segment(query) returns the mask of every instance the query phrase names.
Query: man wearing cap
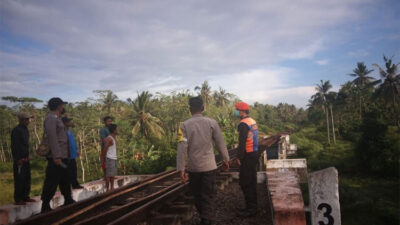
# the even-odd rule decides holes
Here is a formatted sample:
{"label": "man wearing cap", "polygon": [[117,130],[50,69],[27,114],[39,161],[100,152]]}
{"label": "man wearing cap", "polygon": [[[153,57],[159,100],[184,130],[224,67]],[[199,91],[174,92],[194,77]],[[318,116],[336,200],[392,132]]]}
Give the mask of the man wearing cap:
{"label": "man wearing cap", "polygon": [[225,169],[229,170],[229,157],[225,143],[218,123],[214,120],[203,116],[202,112],[204,109],[202,98],[198,97],[194,97],[189,100],[190,110],[192,117],[181,124],[179,134],[179,138],[177,158],[177,170],[180,171],[181,181],[186,182],[188,178],[185,172],[185,163],[186,157],[188,158],[187,171],[189,174],[189,188],[194,196],[196,208],[200,215],[201,219],[197,224],[211,224],[214,219],[214,208],[215,186],[217,167],[214,153],[213,140],[217,148],[224,161]]}
{"label": "man wearing cap", "polygon": [[28,202],[32,202],[36,201],[29,197],[31,185],[31,175],[29,159],[29,132],[27,127],[29,123],[32,116],[26,113],[22,112],[18,114],[19,124],[12,130],[11,137],[11,145],[13,160],[14,186],[14,199],[16,205],[24,205]]}
{"label": "man wearing cap", "polygon": [[50,151],[47,157],[48,164],[46,170],[46,175],[43,187],[41,198],[43,202],[41,212],[46,212],[51,210],[50,204],[49,204],[55,193],[58,185],[64,197],[64,206],[75,202],[71,196],[71,191],[70,180],[68,174],[69,154],[68,139],[65,127],[60,117],[65,112],[64,105],[68,103],[63,101],[59,98],[56,97],[49,100],[48,105],[50,112],[46,117],[44,121],[44,131],[48,138],[48,142],[50,149]]}
{"label": "man wearing cap", "polygon": [[235,104],[235,116],[240,117],[241,120],[238,126],[239,137],[238,158],[237,162],[240,166],[239,175],[239,183],[243,192],[245,198],[246,206],[245,208],[239,210],[239,216],[246,217],[257,215],[257,177],[258,147],[258,129],[257,124],[255,120],[249,117],[249,110],[250,108],[248,104],[244,102],[239,102]]}
{"label": "man wearing cap", "polygon": [[67,133],[69,146],[70,154],[70,160],[69,162],[68,169],[70,177],[70,181],[73,189],[81,189],[83,188],[79,183],[77,179],[77,168],[76,161],[75,159],[80,156],[80,154],[72,129],[73,126],[72,119],[67,117],[62,117],[62,121],[65,127]]}

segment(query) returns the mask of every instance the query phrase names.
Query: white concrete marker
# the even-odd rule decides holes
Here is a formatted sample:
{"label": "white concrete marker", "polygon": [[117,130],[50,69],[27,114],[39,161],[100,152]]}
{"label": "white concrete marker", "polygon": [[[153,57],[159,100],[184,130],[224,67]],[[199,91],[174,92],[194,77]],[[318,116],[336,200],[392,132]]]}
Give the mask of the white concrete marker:
{"label": "white concrete marker", "polygon": [[339,200],[338,185],[338,173],[335,167],[329,167],[329,168],[311,173],[309,174],[308,185],[309,189],[310,203],[312,225],[341,225],[340,206]]}

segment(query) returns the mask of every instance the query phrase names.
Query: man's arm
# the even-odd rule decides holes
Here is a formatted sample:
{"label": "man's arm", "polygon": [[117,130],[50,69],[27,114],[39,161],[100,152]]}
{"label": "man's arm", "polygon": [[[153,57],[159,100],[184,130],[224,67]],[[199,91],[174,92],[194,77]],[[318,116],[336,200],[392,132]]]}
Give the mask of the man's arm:
{"label": "man's arm", "polygon": [[12,152],[12,154],[14,162],[18,162],[21,158],[21,155],[20,153],[22,146],[21,140],[22,141],[21,133],[18,129],[14,129],[11,134]]}
{"label": "man's arm", "polygon": [[54,160],[59,159],[61,159],[61,150],[58,142],[57,133],[56,126],[57,128],[57,119],[53,118],[48,118],[44,123],[46,135],[47,135],[50,148],[52,156]]}
{"label": "man's arm", "polygon": [[248,125],[244,123],[240,123],[238,127],[239,135],[239,145],[237,155],[238,153],[238,157],[241,161],[244,157],[246,152],[246,143],[249,130]]}

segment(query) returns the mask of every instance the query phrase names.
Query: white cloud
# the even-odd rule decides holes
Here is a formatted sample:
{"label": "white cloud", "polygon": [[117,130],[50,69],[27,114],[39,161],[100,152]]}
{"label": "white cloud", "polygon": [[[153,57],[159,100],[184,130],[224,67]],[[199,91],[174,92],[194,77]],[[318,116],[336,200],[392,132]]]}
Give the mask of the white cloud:
{"label": "white cloud", "polygon": [[323,60],[318,60],[314,62],[317,64],[323,66],[325,66],[329,64],[329,60],[327,59],[321,59]]}
{"label": "white cloud", "polygon": [[210,84],[214,87],[222,86],[229,91],[240,97],[241,100],[251,103],[258,102],[271,104],[275,105],[281,102],[284,102],[296,105],[300,107],[305,107],[309,98],[315,91],[315,86],[306,86],[290,87],[289,85],[290,81],[296,77],[297,72],[293,69],[281,67],[276,67],[274,68],[260,69],[248,71],[227,76],[215,77],[210,80]]}
{"label": "white cloud", "polygon": [[358,49],[360,50],[350,51],[349,50],[348,55],[352,57],[365,57],[370,55],[370,53],[364,49]]}
{"label": "white cloud", "polygon": [[[168,92],[172,90],[191,88],[207,79],[227,89],[237,90],[239,97],[267,101],[265,88],[272,87],[277,91],[266,93],[282,99],[296,99],[289,96],[298,89],[281,84],[286,81],[269,75],[272,70],[262,71],[255,68],[271,68],[284,60],[301,59],[312,59],[323,47],[333,34],[338,35],[336,27],[342,24],[355,21],[363,15],[362,10],[358,10],[361,4],[365,4],[364,0],[294,1],[289,0],[277,1],[202,1],[198,2],[134,1],[127,0],[113,1],[99,0],[77,1],[21,1],[3,0],[2,5],[2,28],[14,35],[30,42],[29,48],[14,46],[6,46],[7,51],[0,50],[1,73],[0,79],[16,79],[1,84],[1,95],[27,95],[49,97],[59,95],[72,100],[85,98],[92,95],[91,91],[97,89],[110,89],[121,95],[122,99],[136,95],[136,91],[145,90]],[[228,82],[231,78],[232,74],[242,74],[257,79],[269,78],[265,85],[256,83],[252,96],[235,88],[236,83]],[[273,73],[284,75],[288,72],[272,69]]]}

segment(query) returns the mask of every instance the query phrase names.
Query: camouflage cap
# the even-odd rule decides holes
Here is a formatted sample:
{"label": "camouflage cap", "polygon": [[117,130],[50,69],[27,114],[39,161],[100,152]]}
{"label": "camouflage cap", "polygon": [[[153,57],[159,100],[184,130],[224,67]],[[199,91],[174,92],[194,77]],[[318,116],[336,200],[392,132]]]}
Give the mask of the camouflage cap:
{"label": "camouflage cap", "polygon": [[33,117],[33,116],[25,112],[21,112],[17,114],[17,117],[20,119],[28,119]]}

